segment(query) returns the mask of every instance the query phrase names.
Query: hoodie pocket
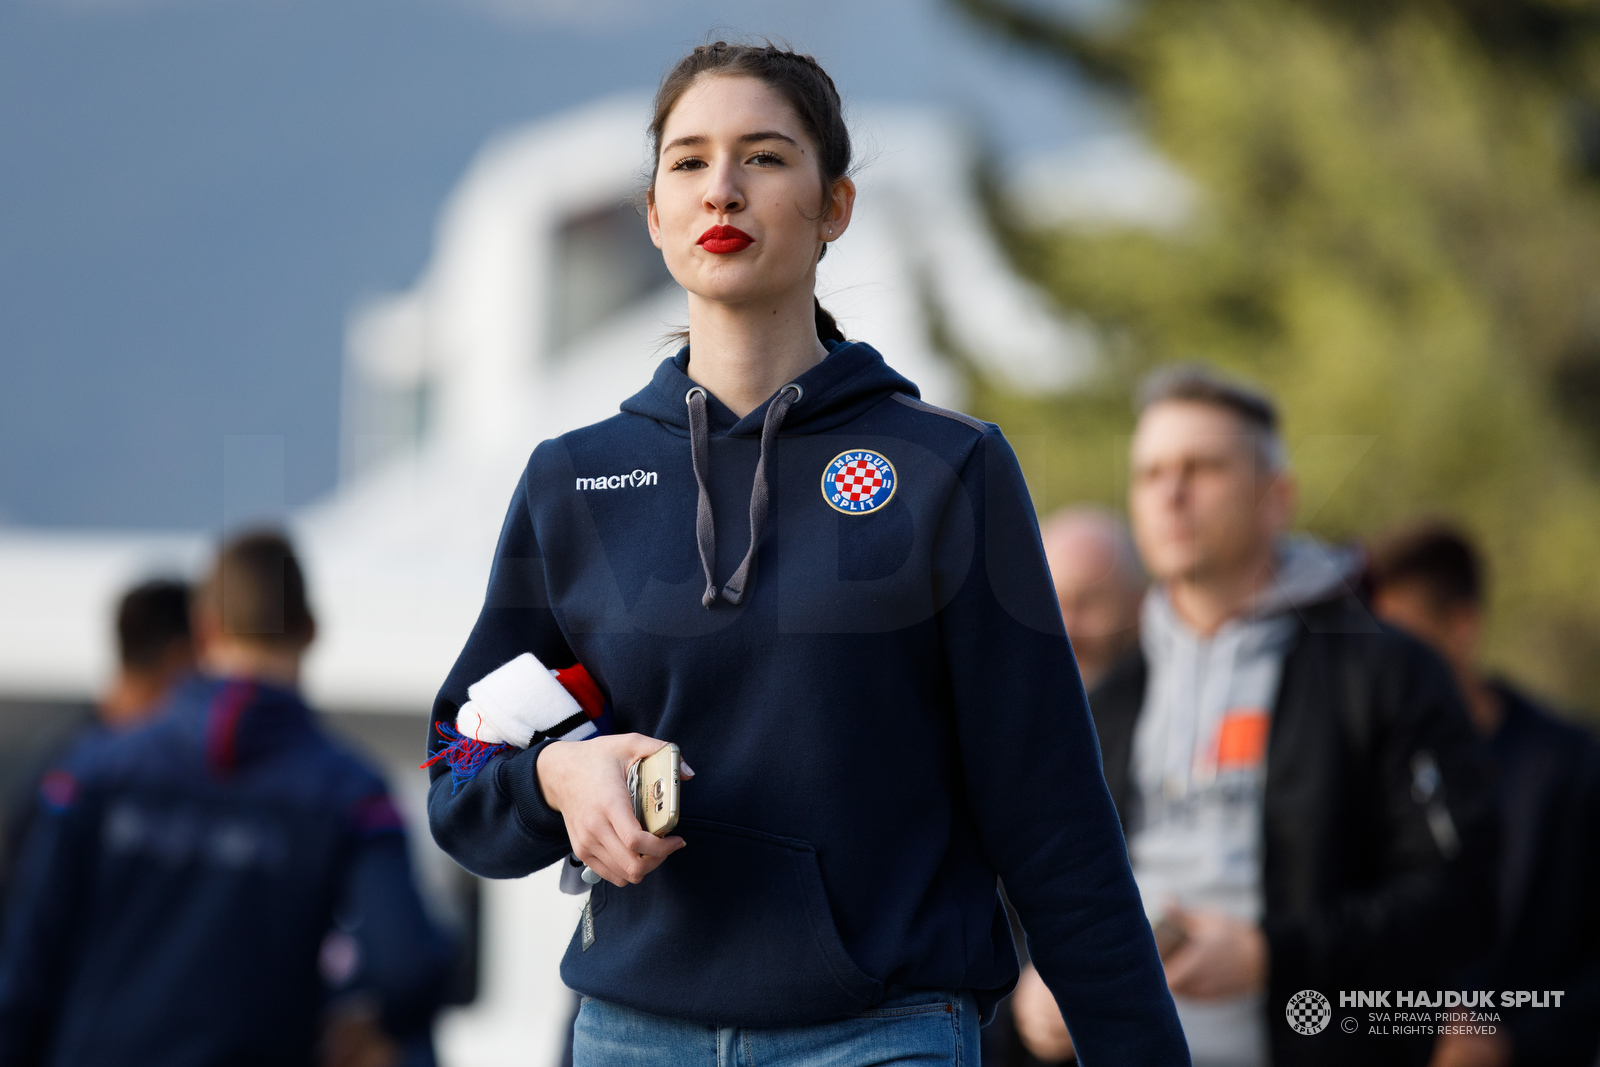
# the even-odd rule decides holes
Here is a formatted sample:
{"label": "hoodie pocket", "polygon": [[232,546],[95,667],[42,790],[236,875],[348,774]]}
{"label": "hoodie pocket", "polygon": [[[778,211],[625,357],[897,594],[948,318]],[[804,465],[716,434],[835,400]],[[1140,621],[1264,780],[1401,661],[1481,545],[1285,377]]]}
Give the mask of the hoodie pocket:
{"label": "hoodie pocket", "polygon": [[798,1025],[860,1012],[881,1000],[883,985],[862,972],[847,953],[834,924],[814,849],[805,841],[699,819],[682,819],[677,831],[688,844],[635,887],[596,886],[593,907],[595,942],[587,952],[568,950],[562,975],[574,989],[648,1012],[712,1024],[754,1026]]}

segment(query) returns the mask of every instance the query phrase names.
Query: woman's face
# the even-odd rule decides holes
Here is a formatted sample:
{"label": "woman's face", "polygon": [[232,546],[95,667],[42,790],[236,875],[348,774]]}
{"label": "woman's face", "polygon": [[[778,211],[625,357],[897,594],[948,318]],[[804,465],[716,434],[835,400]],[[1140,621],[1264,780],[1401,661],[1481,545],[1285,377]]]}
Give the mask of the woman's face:
{"label": "woman's face", "polygon": [[813,143],[786,100],[755,77],[701,76],[680,98],[662,130],[662,147],[648,213],[650,233],[674,278],[691,294],[726,304],[765,303],[803,288],[809,301],[821,243],[837,239],[848,225],[855,193],[853,182],[843,178],[825,191]]}

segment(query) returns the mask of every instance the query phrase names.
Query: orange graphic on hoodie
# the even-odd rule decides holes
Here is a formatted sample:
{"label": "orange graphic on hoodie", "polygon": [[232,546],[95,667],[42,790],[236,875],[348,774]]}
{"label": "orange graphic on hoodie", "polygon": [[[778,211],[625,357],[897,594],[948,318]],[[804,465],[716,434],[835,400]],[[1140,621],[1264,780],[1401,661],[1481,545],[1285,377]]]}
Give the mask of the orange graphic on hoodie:
{"label": "orange graphic on hoodie", "polygon": [[1218,729],[1216,749],[1217,755],[1217,767],[1219,771],[1246,769],[1260,765],[1265,759],[1270,722],[1269,712],[1261,708],[1242,707],[1227,710]]}

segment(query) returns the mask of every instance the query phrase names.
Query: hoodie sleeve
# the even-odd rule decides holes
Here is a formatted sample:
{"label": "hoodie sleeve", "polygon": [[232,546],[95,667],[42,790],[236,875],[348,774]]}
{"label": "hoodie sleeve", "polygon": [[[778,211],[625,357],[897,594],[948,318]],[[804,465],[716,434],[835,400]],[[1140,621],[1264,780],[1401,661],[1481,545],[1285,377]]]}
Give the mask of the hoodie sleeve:
{"label": "hoodie sleeve", "polygon": [[355,802],[348,813],[354,853],[345,874],[338,914],[341,926],[349,930],[360,948],[358,973],[351,978],[350,987],[378,998],[386,1032],[403,1037],[426,1031],[444,994],[450,960],[449,947],[428,916],[413,878],[402,817],[382,787]]}
{"label": "hoodie sleeve", "polygon": [[1089,1065],[1188,1065],[1187,1048],[1131,871],[1121,830],[1104,778],[1089,710],[1050,581],[1034,511],[1016,458],[999,431],[990,430],[979,442],[960,473],[966,500],[957,492],[941,532],[940,559],[950,597],[940,616],[968,801],[983,843],[1028,934],[1031,958],[1063,1011],[1082,1063]]}
{"label": "hoodie sleeve", "polygon": [[[563,818],[545,803],[536,777],[536,760],[544,744],[522,749],[499,747],[477,773],[465,778],[450,771],[441,760],[433,765],[428,805],[430,828],[438,845],[466,869],[483,877],[512,878],[528,874],[561,859],[570,849]],[[527,651],[547,666],[567,667],[576,659],[557,624],[546,590],[542,553],[536,539],[530,511],[529,474],[525,471],[513,495],[494,557],[484,606],[465,646],[435,700],[428,736],[428,753],[435,756],[445,744],[438,725],[454,723],[459,709],[468,701],[467,687]]]}
{"label": "hoodie sleeve", "polygon": [[40,782],[40,808],[27,834],[17,877],[6,907],[4,948],[0,955],[0,1063],[20,1065],[43,1063],[81,944],[79,935],[85,924],[85,910],[98,850],[101,804],[93,793],[85,790],[79,770],[70,759],[66,765],[48,772]]}

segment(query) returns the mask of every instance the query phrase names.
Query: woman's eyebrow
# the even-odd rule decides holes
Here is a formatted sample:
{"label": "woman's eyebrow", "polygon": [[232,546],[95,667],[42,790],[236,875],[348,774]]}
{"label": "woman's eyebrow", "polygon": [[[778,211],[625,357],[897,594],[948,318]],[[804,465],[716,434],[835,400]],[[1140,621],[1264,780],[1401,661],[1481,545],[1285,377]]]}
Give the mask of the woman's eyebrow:
{"label": "woman's eyebrow", "polygon": [[739,139],[740,143],[752,143],[770,140],[777,140],[798,147],[798,143],[790,136],[774,130],[754,132],[742,135]]}
{"label": "woman's eyebrow", "polygon": [[[738,139],[739,143],[744,144],[775,140],[799,147],[794,138],[775,130],[768,130],[743,134]],[[710,139],[701,133],[677,138],[664,145],[662,153],[678,147],[706,145]]]}

